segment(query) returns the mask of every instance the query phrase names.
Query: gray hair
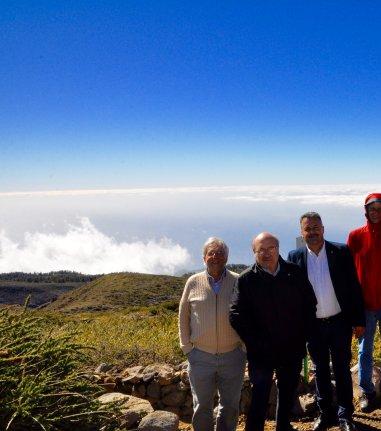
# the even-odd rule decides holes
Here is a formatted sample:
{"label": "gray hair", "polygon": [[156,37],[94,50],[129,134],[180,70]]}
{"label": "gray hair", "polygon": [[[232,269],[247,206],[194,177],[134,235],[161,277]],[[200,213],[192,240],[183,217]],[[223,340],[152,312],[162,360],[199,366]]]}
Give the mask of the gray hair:
{"label": "gray hair", "polygon": [[322,221],[321,217],[319,213],[312,211],[310,211],[305,213],[300,216],[300,224],[302,223],[303,219],[307,218],[308,219],[316,219],[322,222]]}
{"label": "gray hair", "polygon": [[212,244],[216,244],[224,249],[225,255],[227,257],[228,257],[229,251],[229,249],[225,242],[221,239],[217,237],[209,237],[204,244],[202,249],[203,257],[205,257],[207,250]]}

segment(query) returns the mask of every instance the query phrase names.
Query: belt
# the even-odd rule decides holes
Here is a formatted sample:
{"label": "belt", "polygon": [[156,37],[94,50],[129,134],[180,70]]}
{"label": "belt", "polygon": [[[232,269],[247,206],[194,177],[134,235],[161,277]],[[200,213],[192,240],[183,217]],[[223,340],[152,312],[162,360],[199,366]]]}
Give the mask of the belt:
{"label": "belt", "polygon": [[342,314],[341,312],[337,314],[332,316],[322,318],[318,318],[316,319],[320,322],[326,323],[330,323],[336,320],[342,316]]}

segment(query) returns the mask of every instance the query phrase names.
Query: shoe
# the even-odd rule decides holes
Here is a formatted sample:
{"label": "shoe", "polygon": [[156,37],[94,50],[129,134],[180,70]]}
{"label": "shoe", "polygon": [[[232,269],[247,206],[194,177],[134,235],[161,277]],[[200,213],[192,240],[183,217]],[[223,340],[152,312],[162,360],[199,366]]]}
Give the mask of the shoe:
{"label": "shoe", "polygon": [[327,416],[322,414],[320,414],[318,418],[314,421],[313,427],[313,431],[326,431],[329,427],[330,425],[330,421],[329,421]]}
{"label": "shoe", "polygon": [[340,431],[357,431],[357,429],[352,420],[346,419],[343,419],[339,420],[339,425]]}
{"label": "shoe", "polygon": [[374,390],[374,392],[367,394],[368,393],[363,393],[360,398],[360,410],[365,413],[369,413],[373,411],[376,407],[376,393]]}

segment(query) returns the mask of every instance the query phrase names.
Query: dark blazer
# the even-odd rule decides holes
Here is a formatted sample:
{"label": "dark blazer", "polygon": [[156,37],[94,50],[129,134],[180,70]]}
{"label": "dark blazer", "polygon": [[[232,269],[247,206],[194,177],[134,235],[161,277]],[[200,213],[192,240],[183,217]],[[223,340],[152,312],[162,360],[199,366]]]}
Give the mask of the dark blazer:
{"label": "dark blazer", "polygon": [[[365,316],[363,298],[361,288],[357,276],[353,260],[348,247],[344,244],[336,243],[325,241],[325,245],[330,275],[337,299],[343,314],[352,327],[359,326],[365,326]],[[305,246],[289,252],[287,260],[297,264],[304,272],[308,277],[307,264],[307,247]]]}

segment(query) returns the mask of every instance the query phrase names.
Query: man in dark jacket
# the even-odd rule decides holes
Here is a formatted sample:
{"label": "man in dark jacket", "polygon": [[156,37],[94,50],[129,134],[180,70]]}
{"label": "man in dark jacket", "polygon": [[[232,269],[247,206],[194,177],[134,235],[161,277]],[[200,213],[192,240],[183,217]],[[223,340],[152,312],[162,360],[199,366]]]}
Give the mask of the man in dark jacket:
{"label": "man in dark jacket", "polygon": [[[314,212],[307,212],[300,217],[301,234],[307,245],[289,253],[288,260],[299,265],[312,284],[318,303],[315,323],[312,333],[308,340],[308,350],[316,368],[315,376],[317,401],[319,406],[320,414],[314,424],[314,431],[324,431],[335,422],[337,416],[341,431],[351,431],[355,429],[352,419],[353,409],[353,393],[350,369],[352,330],[357,337],[364,333],[365,319],[362,295],[351,254],[347,246],[343,244],[334,243],[324,240],[324,228],[320,215]],[[332,391],[330,367],[330,357],[335,376],[338,411],[333,410],[332,399]]]}
{"label": "man in dark jacket", "polygon": [[256,263],[239,276],[232,303],[230,314],[230,323],[246,345],[250,378],[253,388],[253,394],[246,425],[246,431],[263,431],[274,371],[276,371],[278,391],[276,431],[291,431],[290,415],[302,365],[302,360],[306,352],[305,346],[308,330],[315,316],[316,300],[311,286],[304,274],[296,265],[284,261],[279,255],[279,240],[271,234],[264,231],[253,240],[253,247]]}

